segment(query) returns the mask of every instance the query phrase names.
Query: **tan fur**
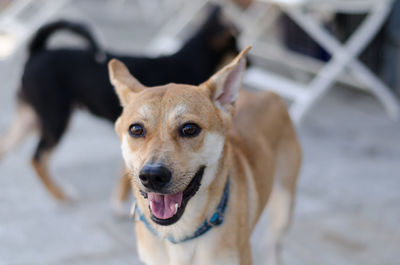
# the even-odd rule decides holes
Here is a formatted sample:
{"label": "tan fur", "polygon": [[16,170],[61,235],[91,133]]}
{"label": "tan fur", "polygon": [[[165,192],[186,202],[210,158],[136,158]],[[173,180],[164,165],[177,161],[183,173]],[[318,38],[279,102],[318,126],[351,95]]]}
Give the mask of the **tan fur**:
{"label": "tan fur", "polygon": [[117,202],[122,202],[126,200],[128,196],[130,191],[131,179],[129,176],[129,174],[124,174],[120,179],[117,185],[116,189],[115,198]]}
{"label": "tan fur", "polygon": [[28,136],[37,130],[37,120],[36,115],[32,108],[26,104],[20,102],[18,105],[17,114],[15,119],[10,128],[5,135],[0,138],[0,159],[6,154],[15,148]]}
{"label": "tan fur", "polygon": [[[126,83],[122,81],[133,78],[124,76],[127,72],[121,63],[115,60],[110,63],[109,68],[112,81],[124,107],[123,113],[116,123],[115,128],[121,140],[121,147],[126,165],[132,178],[133,188],[138,207],[159,235],[155,237],[140,220],[136,222],[139,255],[143,262],[150,265],[155,264],[252,264],[250,241],[250,235],[271,196],[271,221],[269,226],[272,230],[267,245],[270,264],[276,264],[279,260],[278,254],[281,238],[288,225],[292,210],[297,177],[300,166],[301,154],[296,135],[284,102],[276,95],[268,92],[255,94],[243,91],[234,105],[236,95],[226,98],[224,88],[234,73],[233,83],[240,79],[244,68],[243,56],[248,49],[242,52],[234,61],[199,86],[172,84],[144,89],[137,81]],[[138,193],[143,187],[138,177],[139,170],[149,161],[163,163],[173,172],[170,194],[184,190],[201,164],[206,166],[200,189],[188,203],[185,211],[179,221],[169,226],[159,226],[151,221],[147,201]],[[176,239],[192,235],[205,219],[209,219],[214,212],[220,200],[228,177],[230,181],[230,195],[223,225],[214,228],[204,235],[184,243],[173,244],[164,238],[171,235]],[[193,138],[183,138],[179,136],[177,127],[188,121],[197,123],[202,129],[201,133]],[[129,137],[128,130],[130,124],[141,122],[146,129],[146,136],[142,138]],[[139,111],[144,105],[145,111]]]}
{"label": "tan fur", "polygon": [[[36,114],[34,110],[28,105],[22,102],[18,102],[18,108],[16,118],[11,126],[9,130],[0,140],[0,158],[15,148],[28,136],[37,131],[38,127],[38,122]],[[43,155],[43,157],[39,161],[32,159],[31,163],[35,171],[40,178],[42,182],[51,194],[58,200],[65,200],[66,198],[65,194],[62,191],[52,180],[48,172],[48,161],[49,161],[51,152],[49,151]]]}
{"label": "tan fur", "polygon": [[63,192],[52,180],[49,174],[48,169],[48,164],[50,156],[50,152],[49,152],[42,154],[42,158],[38,161],[34,159],[32,159],[31,163],[35,171],[47,189],[56,199],[61,201],[66,200],[66,196]]}

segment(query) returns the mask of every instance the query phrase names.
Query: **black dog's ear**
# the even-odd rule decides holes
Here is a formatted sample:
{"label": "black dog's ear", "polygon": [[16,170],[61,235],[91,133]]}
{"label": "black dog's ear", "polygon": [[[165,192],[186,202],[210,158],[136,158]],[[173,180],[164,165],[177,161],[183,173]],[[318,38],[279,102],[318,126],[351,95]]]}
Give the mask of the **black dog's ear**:
{"label": "black dog's ear", "polygon": [[223,14],[223,11],[221,6],[213,4],[209,6],[208,14],[207,18],[203,24],[202,31],[208,43],[213,50],[214,51],[223,54],[227,52],[231,52],[236,55],[240,52],[237,48],[237,41],[236,37],[239,35],[239,31],[237,27],[230,21],[228,17]]}
{"label": "black dog's ear", "polygon": [[211,4],[208,8],[207,13],[208,14],[205,19],[201,28],[200,32],[203,31],[209,31],[216,27],[216,26],[221,24],[222,8],[221,6],[215,4]]}
{"label": "black dog's ear", "polygon": [[110,81],[114,88],[119,98],[120,102],[123,107],[127,105],[131,100],[133,96],[134,92],[139,92],[145,88],[139,81],[132,76],[128,69],[123,63],[116,59],[112,59],[108,65]]}
{"label": "black dog's ear", "polygon": [[220,16],[222,12],[222,7],[220,5],[212,4],[210,7],[209,15],[207,21],[209,20],[218,19],[219,19]]}

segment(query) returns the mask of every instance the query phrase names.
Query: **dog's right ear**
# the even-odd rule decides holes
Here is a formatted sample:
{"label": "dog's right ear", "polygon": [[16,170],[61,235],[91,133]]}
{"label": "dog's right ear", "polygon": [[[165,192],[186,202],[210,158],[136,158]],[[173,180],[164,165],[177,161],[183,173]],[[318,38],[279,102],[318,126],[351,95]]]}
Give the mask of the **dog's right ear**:
{"label": "dog's right ear", "polygon": [[242,80],[245,70],[246,63],[245,58],[246,53],[250,50],[251,46],[249,46],[241,51],[230,64],[227,65],[212,76],[205,82],[199,86],[205,88],[211,98],[213,102],[219,109],[229,113],[233,114],[233,110],[234,104],[239,94],[239,90],[242,85]]}
{"label": "dog's right ear", "polygon": [[133,92],[139,92],[145,88],[139,81],[132,76],[128,69],[123,63],[116,59],[113,59],[109,62],[108,67],[110,80],[119,98],[121,106],[124,107],[130,102],[134,94]]}

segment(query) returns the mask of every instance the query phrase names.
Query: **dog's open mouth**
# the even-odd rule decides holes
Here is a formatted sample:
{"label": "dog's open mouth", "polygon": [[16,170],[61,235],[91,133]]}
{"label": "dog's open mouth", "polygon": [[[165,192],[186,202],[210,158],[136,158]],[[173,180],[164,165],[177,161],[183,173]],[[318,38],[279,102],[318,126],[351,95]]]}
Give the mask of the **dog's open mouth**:
{"label": "dog's open mouth", "polygon": [[184,212],[186,205],[190,199],[194,196],[200,187],[205,167],[206,166],[201,166],[194,176],[189,184],[184,191],[179,192],[175,194],[159,194],[150,192],[148,193],[143,193],[144,197],[148,199],[149,207],[152,220],[157,224],[166,226],[174,223],[178,221]]}
{"label": "dog's open mouth", "polygon": [[170,218],[174,216],[177,212],[179,208],[182,204],[183,194],[183,192],[179,192],[179,193],[171,195],[165,195],[153,193],[148,193],[148,197],[149,205],[151,212],[156,218],[165,220]]}

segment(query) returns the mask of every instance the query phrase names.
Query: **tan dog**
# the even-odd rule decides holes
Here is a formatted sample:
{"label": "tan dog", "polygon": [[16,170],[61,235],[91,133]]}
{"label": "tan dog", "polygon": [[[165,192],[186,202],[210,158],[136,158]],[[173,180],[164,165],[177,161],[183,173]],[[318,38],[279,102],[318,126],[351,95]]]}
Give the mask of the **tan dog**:
{"label": "tan dog", "polygon": [[135,79],[121,62],[113,59],[109,65],[110,77],[124,109],[115,127],[121,141],[122,153],[131,176],[136,200],[136,232],[138,239],[138,252],[143,263],[156,265],[163,264],[175,265],[186,264],[198,265],[213,264],[252,264],[250,236],[268,200],[270,218],[267,245],[267,264],[278,264],[278,251],[281,238],[289,222],[293,205],[297,177],[300,167],[301,153],[294,129],[284,103],[278,96],[272,93],[241,93],[235,105],[245,67],[246,48],[228,65],[199,86],[176,84],[146,88]]}

